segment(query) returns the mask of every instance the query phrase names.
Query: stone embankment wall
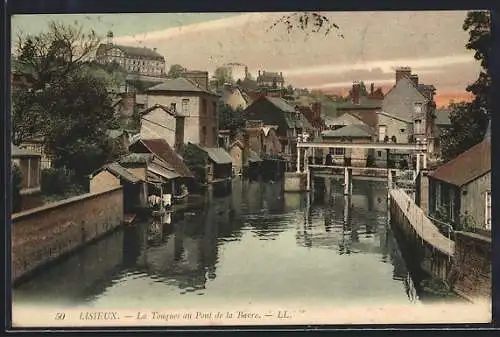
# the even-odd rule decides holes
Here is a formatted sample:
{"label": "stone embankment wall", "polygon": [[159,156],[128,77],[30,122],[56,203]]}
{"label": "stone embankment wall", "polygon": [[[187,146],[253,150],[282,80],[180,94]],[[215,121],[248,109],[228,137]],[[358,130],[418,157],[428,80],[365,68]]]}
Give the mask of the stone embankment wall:
{"label": "stone embankment wall", "polygon": [[479,234],[462,232],[456,232],[456,249],[453,264],[453,269],[449,278],[449,282],[456,293],[471,301],[482,300],[491,300],[492,283],[491,280],[492,269],[491,256],[491,237],[484,236]]}
{"label": "stone embankment wall", "polygon": [[23,212],[12,214],[12,277],[13,281],[58,258],[113,230],[123,223],[123,191],[121,186],[104,192],[86,194],[46,205]]}

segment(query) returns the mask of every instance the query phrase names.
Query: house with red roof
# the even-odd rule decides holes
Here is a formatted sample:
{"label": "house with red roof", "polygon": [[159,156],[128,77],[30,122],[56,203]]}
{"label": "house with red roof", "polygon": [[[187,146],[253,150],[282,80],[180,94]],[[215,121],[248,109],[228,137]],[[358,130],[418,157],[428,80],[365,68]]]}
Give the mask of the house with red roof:
{"label": "house with red roof", "polygon": [[429,182],[429,214],[434,217],[445,220],[457,228],[484,231],[491,231],[491,141],[487,136],[483,141],[464,152],[455,158],[438,167],[428,174]]}

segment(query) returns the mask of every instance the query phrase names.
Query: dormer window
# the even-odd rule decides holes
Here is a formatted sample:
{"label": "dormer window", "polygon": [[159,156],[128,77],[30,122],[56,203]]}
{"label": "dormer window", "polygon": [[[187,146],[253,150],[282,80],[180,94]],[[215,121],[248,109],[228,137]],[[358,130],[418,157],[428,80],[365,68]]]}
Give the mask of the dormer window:
{"label": "dormer window", "polygon": [[415,114],[419,114],[422,113],[422,103],[415,103],[414,106],[414,110]]}

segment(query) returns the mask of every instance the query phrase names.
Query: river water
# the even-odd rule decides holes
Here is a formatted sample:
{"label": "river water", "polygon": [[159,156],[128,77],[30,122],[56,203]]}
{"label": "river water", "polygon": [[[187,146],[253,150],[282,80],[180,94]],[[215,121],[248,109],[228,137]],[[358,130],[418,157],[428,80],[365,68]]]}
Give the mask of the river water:
{"label": "river water", "polygon": [[133,227],[120,229],[36,274],[32,278],[17,286],[13,292],[14,304],[41,304],[62,306],[83,305],[96,308],[124,308],[180,306],[186,308],[204,304],[240,305],[271,302],[275,304],[300,303],[305,306],[310,305],[408,304],[420,301],[397,244],[387,223],[387,191],[384,183],[354,180],[351,199],[344,198],[341,185],[334,186],[331,198],[317,194],[310,199],[304,194],[283,193],[283,183],[251,182],[235,178],[231,195],[215,199],[204,209],[172,218],[171,223],[161,226],[145,221]]}

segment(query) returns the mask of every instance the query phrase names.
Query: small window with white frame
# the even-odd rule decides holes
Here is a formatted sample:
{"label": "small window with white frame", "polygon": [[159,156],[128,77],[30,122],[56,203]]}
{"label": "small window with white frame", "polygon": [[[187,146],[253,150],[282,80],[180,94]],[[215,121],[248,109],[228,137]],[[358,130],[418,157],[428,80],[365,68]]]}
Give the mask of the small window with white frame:
{"label": "small window with white frame", "polygon": [[189,115],[189,107],[188,109],[189,103],[189,99],[182,99],[182,102],[181,111],[184,117]]}
{"label": "small window with white frame", "polygon": [[491,230],[491,191],[487,191],[485,197],[485,229],[487,230]]}
{"label": "small window with white frame", "polygon": [[422,103],[414,103],[414,112],[417,114],[422,113]]}

